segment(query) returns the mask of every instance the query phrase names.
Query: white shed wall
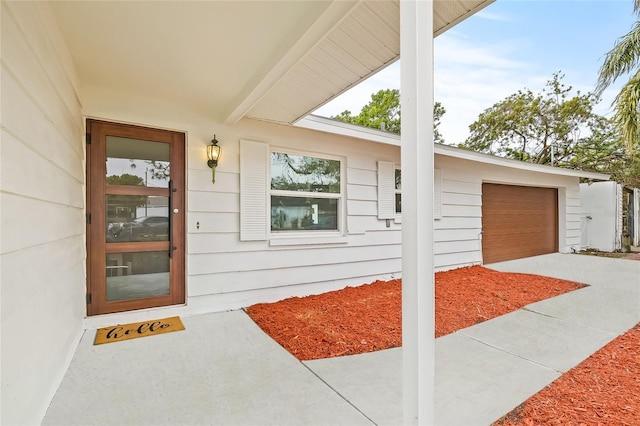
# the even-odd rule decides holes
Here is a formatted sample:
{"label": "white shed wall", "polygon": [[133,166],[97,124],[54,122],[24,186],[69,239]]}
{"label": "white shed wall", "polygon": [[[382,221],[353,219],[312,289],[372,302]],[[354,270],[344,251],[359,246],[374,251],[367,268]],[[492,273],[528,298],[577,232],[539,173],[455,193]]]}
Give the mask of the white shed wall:
{"label": "white shed wall", "polygon": [[77,89],[78,83],[70,57],[48,5],[43,2],[1,2],[1,19],[2,43],[1,96],[2,122],[0,168],[1,237],[0,244],[2,309],[1,424],[39,424],[72,356],[83,330],[85,283],[84,214],[84,162],[83,127]]}
{"label": "white shed wall", "polygon": [[612,252],[621,248],[622,214],[622,186],[613,181],[597,182],[590,184],[584,183],[580,185],[580,191],[582,210],[586,228],[582,243],[582,247],[596,249],[602,251]]}

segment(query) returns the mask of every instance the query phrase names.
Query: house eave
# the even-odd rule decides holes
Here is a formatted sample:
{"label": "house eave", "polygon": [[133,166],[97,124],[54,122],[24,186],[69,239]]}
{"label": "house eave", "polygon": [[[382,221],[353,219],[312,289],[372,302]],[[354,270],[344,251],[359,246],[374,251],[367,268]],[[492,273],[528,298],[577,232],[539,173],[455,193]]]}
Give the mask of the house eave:
{"label": "house eave", "polygon": [[606,181],[610,179],[610,175],[573,169],[560,168],[542,164],[532,163],[490,155],[491,154],[480,153],[442,144],[436,144],[435,150],[435,154],[474,161],[486,164],[490,164],[522,170],[543,173],[589,179],[596,181],[601,180]]}
{"label": "house eave", "polygon": [[[597,181],[605,181],[610,180],[610,175],[601,173],[555,167],[499,157],[492,155],[466,150],[452,146],[440,144],[435,144],[434,154],[438,155],[467,160],[527,171],[582,178]],[[401,139],[399,135],[393,133],[356,125],[314,115],[309,115],[295,124],[295,126],[328,133],[332,133],[368,141],[392,145],[401,147]]]}

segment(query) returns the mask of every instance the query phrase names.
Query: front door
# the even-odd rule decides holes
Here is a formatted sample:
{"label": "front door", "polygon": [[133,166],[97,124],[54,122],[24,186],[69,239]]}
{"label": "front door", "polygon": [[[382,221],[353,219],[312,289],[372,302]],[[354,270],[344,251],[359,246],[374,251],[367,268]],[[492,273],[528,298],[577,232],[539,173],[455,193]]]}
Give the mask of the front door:
{"label": "front door", "polygon": [[87,120],[87,287],[87,313],[93,315],[184,303],[184,246],[185,135],[181,133],[92,120]]}

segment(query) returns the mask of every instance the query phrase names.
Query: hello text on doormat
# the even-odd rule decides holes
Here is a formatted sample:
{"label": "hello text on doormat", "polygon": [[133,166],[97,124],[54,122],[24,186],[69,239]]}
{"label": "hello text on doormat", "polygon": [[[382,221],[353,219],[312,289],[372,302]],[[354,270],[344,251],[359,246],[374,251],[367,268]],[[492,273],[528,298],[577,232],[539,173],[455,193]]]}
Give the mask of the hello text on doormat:
{"label": "hello text on doormat", "polygon": [[178,316],[163,319],[147,321],[135,323],[105,327],[97,330],[94,345],[102,344],[161,334],[177,331],[186,329]]}

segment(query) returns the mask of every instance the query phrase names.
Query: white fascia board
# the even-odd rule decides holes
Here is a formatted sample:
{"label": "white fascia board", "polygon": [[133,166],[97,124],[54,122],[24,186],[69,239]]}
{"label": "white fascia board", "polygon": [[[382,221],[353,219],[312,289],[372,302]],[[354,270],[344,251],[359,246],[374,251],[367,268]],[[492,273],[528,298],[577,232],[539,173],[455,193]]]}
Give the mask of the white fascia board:
{"label": "white fascia board", "polygon": [[435,153],[441,155],[489,164],[529,171],[543,173],[565,176],[578,177],[590,179],[608,181],[611,175],[606,174],[570,169],[526,162],[518,160],[504,158],[482,153],[466,150],[459,148],[440,144],[436,144]]}
{"label": "white fascia board", "polygon": [[470,17],[474,15],[483,9],[496,1],[497,0],[486,0],[460,16],[443,27],[434,32],[434,38],[442,34],[463,21]]}
{"label": "white fascia board", "polygon": [[[480,153],[442,144],[435,144],[434,154],[500,166],[535,172],[583,178],[601,181],[610,181],[610,175],[599,173],[555,167],[499,157],[490,154]],[[401,147],[400,136],[396,134],[362,126],[355,125],[315,115],[309,115],[296,123],[294,126],[375,142]]]}
{"label": "white fascia board", "polygon": [[388,132],[331,119],[315,115],[309,115],[296,122],[294,126],[328,133],[360,139],[362,140],[376,142],[401,147],[400,136],[394,133]]}

